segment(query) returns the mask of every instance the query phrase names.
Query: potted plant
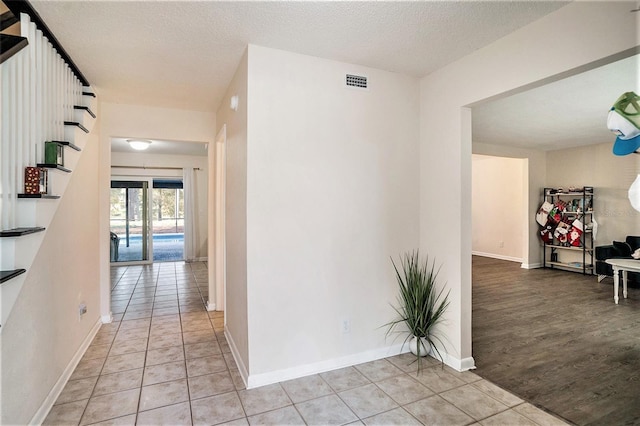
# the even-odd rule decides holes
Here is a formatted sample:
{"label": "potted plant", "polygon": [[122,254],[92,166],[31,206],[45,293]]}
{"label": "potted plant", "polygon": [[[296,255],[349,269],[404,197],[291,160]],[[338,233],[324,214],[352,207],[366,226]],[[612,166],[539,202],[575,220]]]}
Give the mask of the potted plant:
{"label": "potted plant", "polygon": [[387,335],[395,330],[399,324],[405,324],[408,329],[409,334],[405,339],[403,346],[408,342],[410,350],[419,359],[423,356],[427,356],[433,349],[442,362],[443,359],[435,343],[443,343],[433,332],[434,326],[442,320],[443,315],[449,304],[448,293],[443,297],[443,289],[438,290],[436,284],[437,277],[440,269],[435,270],[435,262],[429,263],[428,257],[421,263],[418,251],[405,254],[401,259],[401,271],[396,265],[392,258],[391,260],[395,270],[399,290],[398,301],[399,305],[394,307],[398,317],[394,320],[386,324],[388,326]]}

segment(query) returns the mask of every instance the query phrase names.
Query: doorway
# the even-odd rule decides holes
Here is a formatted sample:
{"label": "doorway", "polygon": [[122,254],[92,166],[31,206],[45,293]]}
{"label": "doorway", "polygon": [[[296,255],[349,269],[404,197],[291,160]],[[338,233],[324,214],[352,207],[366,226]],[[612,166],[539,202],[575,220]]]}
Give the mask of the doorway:
{"label": "doorway", "polygon": [[184,260],[184,229],[185,225],[183,180],[178,178],[150,178],[146,179],[134,179],[112,180],[110,199],[110,262],[115,263],[143,263]]}

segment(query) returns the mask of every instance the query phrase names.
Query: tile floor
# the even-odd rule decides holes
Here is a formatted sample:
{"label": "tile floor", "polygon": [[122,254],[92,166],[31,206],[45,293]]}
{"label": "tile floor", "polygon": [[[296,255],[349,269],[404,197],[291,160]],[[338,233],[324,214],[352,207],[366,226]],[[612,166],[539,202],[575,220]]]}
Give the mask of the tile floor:
{"label": "tile floor", "polygon": [[149,265],[112,268],[112,297],[113,323],[103,325],[45,420],[45,424],[66,425],[220,425],[341,425],[345,424],[388,425],[438,424],[443,425],[560,425],[562,421],[521,400],[471,372],[459,373],[428,358],[419,375],[411,355],[406,354],[246,391],[224,336],[222,312],[206,312],[207,282],[206,263],[172,262]]}

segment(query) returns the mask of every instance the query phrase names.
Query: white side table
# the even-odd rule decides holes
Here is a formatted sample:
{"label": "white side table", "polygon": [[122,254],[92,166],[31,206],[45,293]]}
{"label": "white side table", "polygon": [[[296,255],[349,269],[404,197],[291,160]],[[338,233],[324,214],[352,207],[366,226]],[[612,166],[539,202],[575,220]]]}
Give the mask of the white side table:
{"label": "white side table", "polygon": [[636,272],[640,272],[640,260],[630,259],[608,259],[604,262],[611,265],[613,269],[614,287],[614,301],[617,305],[619,300],[618,294],[619,290],[619,272],[622,271],[623,277],[623,297],[627,298],[627,271]]}

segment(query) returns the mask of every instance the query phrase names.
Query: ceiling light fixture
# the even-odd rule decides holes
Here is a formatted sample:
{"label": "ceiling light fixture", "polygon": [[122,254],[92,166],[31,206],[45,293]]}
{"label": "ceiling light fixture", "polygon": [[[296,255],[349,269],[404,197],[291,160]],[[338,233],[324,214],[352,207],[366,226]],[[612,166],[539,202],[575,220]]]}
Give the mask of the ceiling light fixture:
{"label": "ceiling light fixture", "polygon": [[148,140],[130,139],[127,140],[127,141],[131,147],[132,148],[139,151],[146,150],[152,142]]}

